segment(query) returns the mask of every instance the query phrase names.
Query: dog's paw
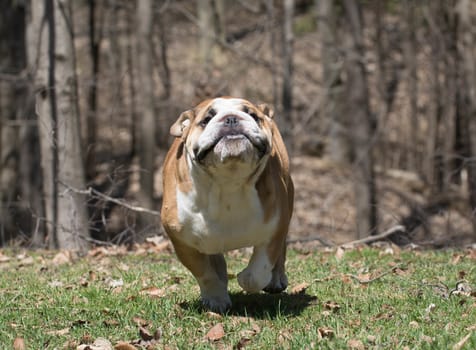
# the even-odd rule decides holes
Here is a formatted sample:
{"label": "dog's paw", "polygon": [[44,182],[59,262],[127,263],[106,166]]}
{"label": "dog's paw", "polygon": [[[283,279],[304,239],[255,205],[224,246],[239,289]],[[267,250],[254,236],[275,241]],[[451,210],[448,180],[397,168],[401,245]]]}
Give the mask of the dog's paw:
{"label": "dog's paw", "polygon": [[260,291],[267,286],[271,279],[271,272],[267,271],[262,271],[258,273],[247,267],[246,269],[239,273],[237,277],[239,285],[246,291],[250,293],[256,293]]}
{"label": "dog's paw", "polygon": [[203,296],[202,294],[201,300],[203,307],[208,310],[211,311],[222,314],[223,313],[224,313],[231,308],[232,303],[230,298],[228,294],[227,294],[223,296]]}
{"label": "dog's paw", "polygon": [[286,289],[288,285],[288,281],[287,276],[283,273],[274,273],[273,271],[273,275],[271,280],[269,284],[263,289],[265,292],[273,294],[282,292]]}

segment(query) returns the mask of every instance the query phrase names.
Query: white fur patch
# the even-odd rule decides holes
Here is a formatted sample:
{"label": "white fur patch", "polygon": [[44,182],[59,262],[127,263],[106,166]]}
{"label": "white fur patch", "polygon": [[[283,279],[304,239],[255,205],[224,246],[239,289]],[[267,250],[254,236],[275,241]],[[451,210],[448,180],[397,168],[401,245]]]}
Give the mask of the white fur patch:
{"label": "white fur patch", "polygon": [[201,184],[199,193],[193,190],[187,193],[177,190],[178,213],[179,221],[184,227],[182,239],[201,252],[207,254],[215,254],[239,248],[267,244],[275,231],[279,218],[277,213],[265,224],[263,210],[254,184],[242,186],[232,183],[209,182],[208,186]]}
{"label": "white fur patch", "polygon": [[273,267],[269,259],[267,254],[267,250],[265,246],[255,247],[253,254],[247,267],[241,272],[237,276],[239,285],[246,291],[251,293],[255,293],[260,291],[266,287],[270,282],[272,278],[272,271]]}

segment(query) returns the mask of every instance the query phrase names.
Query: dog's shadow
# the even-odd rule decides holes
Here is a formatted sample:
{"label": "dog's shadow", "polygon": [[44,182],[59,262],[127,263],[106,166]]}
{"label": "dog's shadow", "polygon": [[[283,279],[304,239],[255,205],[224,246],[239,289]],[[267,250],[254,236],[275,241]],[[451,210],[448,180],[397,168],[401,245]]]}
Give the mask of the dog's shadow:
{"label": "dog's shadow", "polygon": [[[247,294],[243,292],[236,292],[230,294],[232,302],[232,308],[226,312],[226,315],[233,316],[241,316],[252,317],[258,319],[274,319],[281,316],[290,316],[292,317],[299,316],[306,308],[316,304],[317,297],[305,293],[289,294],[285,293],[273,294]],[[191,302],[184,302],[179,305],[184,309],[189,310],[204,311],[199,300]]]}

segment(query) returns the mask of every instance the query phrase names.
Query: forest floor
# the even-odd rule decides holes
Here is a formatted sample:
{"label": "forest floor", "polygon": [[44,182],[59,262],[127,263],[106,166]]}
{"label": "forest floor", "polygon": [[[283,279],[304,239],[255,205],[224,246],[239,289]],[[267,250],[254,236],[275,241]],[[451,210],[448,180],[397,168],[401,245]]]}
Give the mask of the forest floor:
{"label": "forest floor", "polygon": [[476,348],[476,249],[442,250],[427,250],[403,249],[388,244],[379,248],[357,247],[350,249],[335,248],[316,251],[290,249],[287,264],[289,286],[287,292],[275,295],[258,294],[250,295],[243,293],[237,284],[235,276],[244,267],[250,255],[246,252],[232,252],[227,255],[232,309],[224,315],[207,312],[200,307],[198,286],[190,274],[173,255],[168,242],[159,238],[127,250],[125,246],[92,249],[86,257],[80,258],[68,252],[33,252],[0,250],[0,346],[4,349],[78,349],[83,350],[184,349],[188,348],[201,349],[405,349],[422,348],[459,350]]}
{"label": "forest floor", "polygon": [[[474,243],[476,239],[472,233],[471,216],[464,188],[456,187],[450,191],[451,194],[444,197],[429,194],[429,189],[414,173],[393,169],[377,170],[378,212],[380,218],[379,233],[399,224],[407,225],[410,229],[407,242],[430,247],[463,246]],[[355,216],[352,168],[336,164],[326,158],[303,156],[292,157],[292,173],[296,189],[294,215],[290,229],[290,240],[321,238],[317,242],[330,245],[341,244],[357,239],[355,228]]]}

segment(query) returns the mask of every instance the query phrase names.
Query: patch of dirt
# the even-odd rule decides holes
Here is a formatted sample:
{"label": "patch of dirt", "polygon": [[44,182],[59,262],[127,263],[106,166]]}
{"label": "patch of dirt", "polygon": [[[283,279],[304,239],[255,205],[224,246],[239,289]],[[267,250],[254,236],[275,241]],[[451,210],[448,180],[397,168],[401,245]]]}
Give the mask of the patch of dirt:
{"label": "patch of dirt", "polygon": [[[451,197],[441,198],[429,195],[426,186],[412,173],[392,169],[384,171],[377,171],[379,226],[379,233],[402,222],[406,227],[414,228],[409,237],[413,243],[427,245],[446,246],[465,245],[473,242],[470,211],[467,205],[467,198],[455,188]],[[352,169],[332,162],[328,159],[305,156],[294,156],[292,160],[292,174],[295,186],[295,208],[290,230],[290,240],[320,238],[321,243],[340,244],[357,239],[355,228],[355,216]]]}

